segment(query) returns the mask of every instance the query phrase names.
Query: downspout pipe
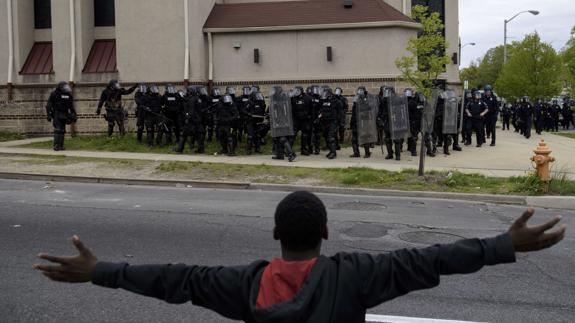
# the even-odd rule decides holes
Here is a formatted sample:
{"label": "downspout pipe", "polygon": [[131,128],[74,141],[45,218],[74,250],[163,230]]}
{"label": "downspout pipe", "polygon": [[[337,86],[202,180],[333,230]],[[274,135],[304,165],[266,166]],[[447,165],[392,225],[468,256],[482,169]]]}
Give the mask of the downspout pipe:
{"label": "downspout pipe", "polygon": [[190,58],[190,53],[189,30],[189,0],[183,0],[184,4],[185,31],[184,32],[185,41],[184,42],[185,46],[184,67],[184,85],[187,87],[189,83]]}
{"label": "downspout pipe", "polygon": [[69,80],[70,85],[72,86],[74,82],[75,71],[76,51],[76,36],[75,27],[74,4],[74,0],[69,0],[70,22],[71,45],[70,67]]}
{"label": "downspout pipe", "polygon": [[208,56],[208,60],[209,60],[208,64],[209,68],[208,81],[208,88],[211,90],[213,86],[213,76],[214,72],[213,57],[213,37],[211,32],[208,32],[208,52],[209,50]]}
{"label": "downspout pipe", "polygon": [[12,86],[13,80],[14,58],[14,52],[13,29],[13,19],[12,4],[12,0],[7,0],[7,13],[8,35],[8,40],[9,54],[8,67],[7,90],[8,101],[12,101]]}

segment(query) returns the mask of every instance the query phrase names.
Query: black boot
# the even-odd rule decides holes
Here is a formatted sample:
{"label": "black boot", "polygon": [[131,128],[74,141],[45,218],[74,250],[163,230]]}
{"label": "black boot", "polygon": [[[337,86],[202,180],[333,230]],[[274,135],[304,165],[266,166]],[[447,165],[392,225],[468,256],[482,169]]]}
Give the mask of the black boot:
{"label": "black boot", "polygon": [[352,143],[353,155],[350,155],[350,158],[359,158],[360,156],[359,148],[358,144],[354,143]]}
{"label": "black boot", "polygon": [[400,159],[401,161],[401,151],[402,143],[395,143],[395,160],[399,161]]}
{"label": "black boot", "polygon": [[291,162],[292,162],[296,159],[297,155],[293,152],[293,149],[289,142],[289,141],[285,140],[287,141],[284,144],[284,150],[288,157],[288,161]]}
{"label": "black boot", "polygon": [[393,143],[386,143],[387,152],[387,156],[385,158],[386,160],[390,160],[394,158]]}
{"label": "black boot", "polygon": [[137,141],[140,143],[142,143],[143,133],[143,129],[138,129],[137,132]]}
{"label": "black boot", "polygon": [[147,142],[149,148],[150,146],[150,148],[154,146],[154,133],[152,132],[148,132],[147,135]]}
{"label": "black boot", "polygon": [[108,128],[108,137],[111,137],[113,133],[113,129],[114,127],[113,125],[109,125]]}
{"label": "black boot", "polygon": [[365,153],[364,158],[370,158],[371,156],[371,154],[369,145],[364,145],[364,149]]}
{"label": "black boot", "polygon": [[447,155],[448,156],[452,154],[449,152],[449,147],[448,145],[444,145],[443,149],[444,155]]}
{"label": "black boot", "polygon": [[60,134],[54,134],[53,145],[53,150],[56,151],[60,151]]}

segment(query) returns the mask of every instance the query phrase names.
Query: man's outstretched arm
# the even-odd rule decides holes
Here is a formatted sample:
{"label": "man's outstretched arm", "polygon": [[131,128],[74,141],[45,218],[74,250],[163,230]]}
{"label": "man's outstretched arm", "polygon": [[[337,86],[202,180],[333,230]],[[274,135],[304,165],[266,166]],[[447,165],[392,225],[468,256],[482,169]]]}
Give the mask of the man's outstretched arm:
{"label": "man's outstretched arm", "polygon": [[233,319],[241,319],[244,310],[242,301],[246,286],[246,267],[213,267],[189,266],[181,264],[153,265],[142,265],[134,266],[124,263],[110,263],[98,261],[91,251],[85,247],[78,237],[74,236],[71,240],[80,254],[74,257],[61,257],[44,254],[38,254],[39,258],[52,262],[58,265],[34,265],[34,268],[53,281],[71,283],[85,283],[90,282],[103,287],[124,289],[142,295],[157,298],[170,303],[184,303],[190,301],[197,305],[212,309],[220,314]]}
{"label": "man's outstretched arm", "polygon": [[406,294],[411,291],[435,287],[439,284],[441,275],[464,274],[476,272],[484,266],[515,262],[515,253],[536,251],[551,247],[561,241],[564,237],[566,230],[565,225],[553,232],[548,232],[560,222],[561,216],[556,217],[548,222],[537,226],[528,227],[527,223],[534,213],[534,209],[528,209],[510,228],[507,233],[493,238],[483,239],[472,239],[462,240],[452,244],[437,245],[422,249],[405,249],[375,256],[364,254],[352,258],[359,274],[360,294],[366,308],[372,307],[399,296]]}

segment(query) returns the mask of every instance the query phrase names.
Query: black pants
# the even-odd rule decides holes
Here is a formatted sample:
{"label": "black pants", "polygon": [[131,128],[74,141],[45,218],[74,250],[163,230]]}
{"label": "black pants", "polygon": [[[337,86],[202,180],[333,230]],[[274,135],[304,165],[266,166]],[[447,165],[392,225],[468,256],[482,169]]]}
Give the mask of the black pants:
{"label": "black pants", "polygon": [[221,152],[225,154],[230,154],[234,153],[234,140],[233,136],[232,127],[231,125],[218,125],[218,139],[220,143],[221,147]]}
{"label": "black pants", "polygon": [[117,123],[118,126],[119,134],[124,137],[125,133],[124,118],[124,114],[123,110],[119,109],[107,109],[106,112],[106,120],[108,123],[108,136],[112,136],[113,134],[114,128]]}
{"label": "black pants", "polygon": [[54,139],[53,146],[55,150],[61,150],[64,146],[64,139],[66,131],[67,118],[65,116],[61,115],[62,116],[56,116],[52,121],[53,126],[54,130]]}
{"label": "black pants", "polygon": [[319,153],[321,149],[321,144],[322,126],[320,122],[314,122],[312,126],[312,141],[313,149],[315,153]]}
{"label": "black pants", "polygon": [[136,115],[137,139],[140,143],[142,140],[143,134],[145,127],[145,112],[143,108],[144,107],[137,107],[136,110]]}
{"label": "black pants", "polygon": [[338,124],[336,119],[332,120],[327,119],[329,120],[322,120],[322,123],[323,135],[326,141],[328,149],[329,149],[330,153],[335,154],[337,149]]}
{"label": "black pants", "polygon": [[169,121],[169,124],[167,126],[167,138],[168,144],[170,144],[172,140],[172,134],[176,135],[175,136],[176,141],[179,142],[181,131],[181,127],[180,116],[179,112],[175,111],[166,111],[166,117]]}
{"label": "black pants", "polygon": [[183,129],[182,134],[178,143],[178,148],[177,146],[176,151],[181,153],[184,151],[186,142],[190,139],[190,145],[197,141],[197,148],[196,153],[205,153],[205,134],[204,129],[202,125],[184,125]]}
{"label": "black pants", "polygon": [[496,144],[496,129],[497,119],[495,118],[489,118],[485,120],[486,125],[487,133],[489,133],[491,137],[491,144],[494,145]]}
{"label": "black pants", "polygon": [[313,127],[312,126],[312,121],[309,119],[299,119],[295,118],[294,121],[294,135],[291,140],[290,144],[294,147],[294,142],[299,132],[301,132],[301,154],[308,154],[312,152],[312,141],[311,143]]}
{"label": "black pants", "polygon": [[470,123],[470,127],[468,129],[467,140],[468,140],[467,144],[471,144],[472,131],[476,131],[476,135],[477,145],[481,145],[485,142],[484,123],[482,119],[478,118],[473,118],[469,119]]}
{"label": "black pants", "polygon": [[531,137],[532,122],[533,122],[531,118],[527,118],[527,119],[523,121],[522,126],[522,131],[524,136],[528,139]]}
{"label": "black pants", "polygon": [[160,128],[162,125],[162,121],[159,116],[150,113],[146,113],[145,118],[145,122],[147,138],[147,142],[148,146],[152,146],[155,144],[159,145],[161,141],[161,132],[164,131]]}
{"label": "black pants", "polygon": [[502,118],[502,125],[503,125],[502,129],[505,130],[510,130],[510,118],[509,116],[505,116],[503,117]]}
{"label": "black pants", "polygon": [[262,129],[266,127],[261,123],[262,119],[257,119],[246,122],[247,144],[247,153],[251,153],[254,149],[256,153],[260,153],[261,151],[262,138],[261,136],[263,132]]}
{"label": "black pants", "polygon": [[543,130],[543,121],[540,117],[539,119],[535,119],[535,129],[537,134],[541,134],[541,133]]}

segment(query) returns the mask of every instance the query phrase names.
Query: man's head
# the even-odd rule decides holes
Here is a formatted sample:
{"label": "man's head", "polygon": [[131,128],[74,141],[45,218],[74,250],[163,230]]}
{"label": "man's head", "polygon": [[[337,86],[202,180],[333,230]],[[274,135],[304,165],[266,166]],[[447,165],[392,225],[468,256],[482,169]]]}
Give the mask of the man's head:
{"label": "man's head", "polygon": [[322,239],[328,240],[327,217],[327,211],[322,201],[312,193],[302,191],[292,193],[283,199],[276,208],[275,217],[274,239],[280,241],[283,249],[295,252],[302,252],[320,249]]}

